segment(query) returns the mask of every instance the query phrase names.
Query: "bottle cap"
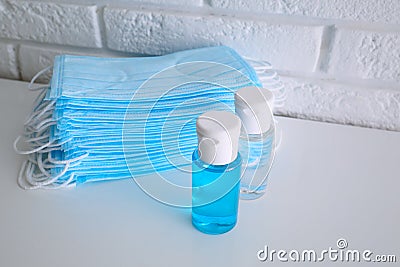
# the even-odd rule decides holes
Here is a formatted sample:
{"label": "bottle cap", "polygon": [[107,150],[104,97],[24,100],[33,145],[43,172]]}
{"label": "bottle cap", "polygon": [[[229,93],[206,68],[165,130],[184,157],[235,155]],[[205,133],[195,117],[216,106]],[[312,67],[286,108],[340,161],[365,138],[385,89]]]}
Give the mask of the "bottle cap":
{"label": "bottle cap", "polygon": [[241,124],[240,119],[233,113],[225,111],[210,111],[199,116],[196,123],[196,127],[198,139],[198,146],[200,158],[203,161],[209,164],[216,165],[225,165],[231,163],[237,158],[238,150],[238,146]]}
{"label": "bottle cap", "polygon": [[272,104],[274,100],[273,94],[268,90],[263,88],[253,87],[246,87],[239,90],[235,93],[235,107],[236,113],[240,118],[247,134],[261,134],[266,132],[270,129],[272,120]]}

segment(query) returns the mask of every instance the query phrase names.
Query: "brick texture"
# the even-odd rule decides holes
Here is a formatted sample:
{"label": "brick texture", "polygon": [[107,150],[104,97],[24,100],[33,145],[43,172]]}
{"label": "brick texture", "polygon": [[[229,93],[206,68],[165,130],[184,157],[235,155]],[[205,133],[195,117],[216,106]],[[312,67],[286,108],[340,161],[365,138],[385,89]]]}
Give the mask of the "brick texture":
{"label": "brick texture", "polygon": [[19,79],[19,74],[17,65],[16,54],[16,47],[13,45],[4,43],[0,43],[0,77],[3,78],[15,79]]}
{"label": "brick texture", "polygon": [[147,3],[156,4],[167,5],[186,6],[202,6],[204,2],[203,0],[136,0],[136,2]]}
{"label": "brick texture", "polygon": [[313,71],[318,56],[321,39],[322,27],[268,24],[260,21],[242,20],[212,16],[193,16],[187,15],[149,12],[116,8],[106,8],[104,14],[108,47],[112,49],[143,54],[159,55],[181,50],[214,45],[229,45],[243,55],[260,59],[267,59],[279,69],[309,71]]}
{"label": "brick texture", "polygon": [[210,0],[210,6],[218,8],[223,8],[232,10],[262,13],[273,13],[291,15],[307,16],[327,19],[350,20],[372,22],[379,22],[395,24],[400,23],[400,1],[396,0],[326,0],[324,1],[318,0],[234,0]]}
{"label": "brick texture", "polygon": [[400,82],[400,34],[397,32],[377,32],[339,29],[336,35],[330,60],[328,72],[334,76],[341,76],[358,77],[364,79],[372,79],[386,81]]}
{"label": "brick texture", "polygon": [[283,77],[288,95],[284,108],[278,109],[276,113],[294,117],[347,124],[400,131],[400,91],[382,88],[376,89],[369,89],[325,82],[306,81],[303,79]]}
{"label": "brick texture", "polygon": [[29,40],[46,43],[50,43],[81,46],[84,47],[101,47],[101,38],[97,18],[95,6],[73,5],[68,4],[28,1],[0,0],[0,37],[22,40]]}

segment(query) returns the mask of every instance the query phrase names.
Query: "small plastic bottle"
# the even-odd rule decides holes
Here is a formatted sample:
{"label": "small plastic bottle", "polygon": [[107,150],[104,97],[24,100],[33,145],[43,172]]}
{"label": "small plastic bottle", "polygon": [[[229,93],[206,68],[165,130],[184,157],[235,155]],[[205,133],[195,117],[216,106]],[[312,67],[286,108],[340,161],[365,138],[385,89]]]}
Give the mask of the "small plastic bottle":
{"label": "small plastic bottle", "polygon": [[239,151],[243,159],[242,167],[241,188],[240,199],[256,199],[260,197],[265,193],[267,184],[267,179],[274,155],[275,139],[275,131],[273,121],[271,102],[273,102],[273,96],[271,92],[265,89],[254,87],[246,87],[237,91],[235,95],[235,107],[236,113],[240,118],[242,122],[242,126],[239,144]]}
{"label": "small plastic bottle", "polygon": [[238,152],[238,146],[241,124],[240,120],[235,114],[224,111],[211,111],[203,114],[197,119],[196,126],[198,138],[198,147],[194,152],[192,158],[192,223],[199,231],[209,234],[221,234],[229,231],[236,225],[237,219],[240,185],[241,163],[241,158]]}

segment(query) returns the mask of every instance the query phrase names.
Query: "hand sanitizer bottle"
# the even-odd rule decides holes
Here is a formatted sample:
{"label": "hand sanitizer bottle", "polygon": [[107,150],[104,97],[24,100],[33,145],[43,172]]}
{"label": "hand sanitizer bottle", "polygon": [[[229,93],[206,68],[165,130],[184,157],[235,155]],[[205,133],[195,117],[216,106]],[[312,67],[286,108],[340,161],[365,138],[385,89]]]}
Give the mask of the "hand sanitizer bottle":
{"label": "hand sanitizer bottle", "polygon": [[237,91],[235,95],[235,106],[236,114],[240,117],[242,124],[239,146],[239,151],[243,159],[242,167],[241,188],[240,199],[256,199],[260,197],[265,193],[267,184],[267,178],[274,157],[275,139],[275,130],[273,122],[272,108],[271,103],[273,99],[272,93],[266,89],[254,87],[246,87]]}
{"label": "hand sanitizer bottle", "polygon": [[240,185],[241,163],[241,158],[238,152],[238,146],[241,124],[240,120],[235,114],[224,111],[211,111],[205,113],[198,117],[196,124],[196,128],[198,137],[198,147],[194,152],[192,156],[192,222],[195,228],[204,233],[209,234],[221,234],[230,230],[236,225],[237,219]]}

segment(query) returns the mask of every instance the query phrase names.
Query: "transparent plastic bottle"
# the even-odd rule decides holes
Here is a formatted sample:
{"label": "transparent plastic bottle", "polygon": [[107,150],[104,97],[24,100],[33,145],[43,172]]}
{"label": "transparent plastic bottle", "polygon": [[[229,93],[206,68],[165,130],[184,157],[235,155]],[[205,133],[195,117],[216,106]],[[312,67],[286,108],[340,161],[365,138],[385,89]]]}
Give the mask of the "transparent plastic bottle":
{"label": "transparent plastic bottle", "polygon": [[[197,150],[193,154],[193,158],[192,169],[193,173],[192,180],[193,194],[192,222],[195,227],[202,232],[209,234],[221,234],[230,230],[236,225],[239,199],[241,166],[242,162],[239,154],[235,161],[226,165],[210,165],[201,160]],[[221,183],[213,183],[220,179]],[[210,201],[212,203],[203,204]]]}
{"label": "transparent plastic bottle", "polygon": [[230,230],[236,225],[239,201],[240,184],[240,180],[242,160],[238,151],[238,147],[240,131],[240,119],[232,113],[220,111],[207,112],[200,116],[196,123],[199,145],[192,155],[192,222],[195,228],[204,233],[209,234],[221,234]]}
{"label": "transparent plastic bottle", "polygon": [[242,126],[239,144],[239,151],[242,157],[241,195],[239,196],[243,199],[256,199],[260,197],[265,193],[267,184],[267,179],[272,163],[274,157],[275,141],[275,130],[271,107],[271,103],[272,93],[265,89],[254,87],[246,87],[237,91],[235,95],[235,109],[242,122]]}
{"label": "transparent plastic bottle", "polygon": [[270,130],[262,134],[246,134],[242,132],[239,142],[239,150],[243,158],[240,197],[243,199],[256,199],[260,197],[265,193],[267,185],[267,178],[272,161],[272,150],[274,146],[274,129],[272,126]]}

